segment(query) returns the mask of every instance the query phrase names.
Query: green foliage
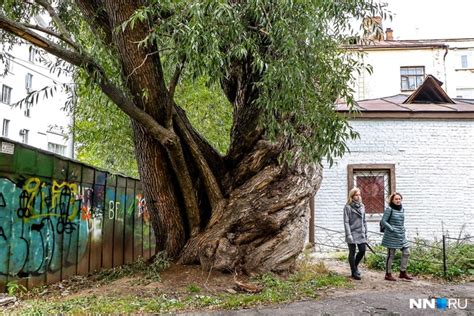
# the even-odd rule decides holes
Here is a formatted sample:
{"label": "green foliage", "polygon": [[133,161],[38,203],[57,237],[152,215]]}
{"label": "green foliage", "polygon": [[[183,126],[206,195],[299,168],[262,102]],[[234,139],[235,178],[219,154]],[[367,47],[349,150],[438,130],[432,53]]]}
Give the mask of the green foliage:
{"label": "green foliage", "polygon": [[[138,177],[137,165],[134,152],[133,135],[128,117],[107,100],[97,88],[93,89],[83,82],[82,77],[78,77],[78,105],[75,110],[75,137],[77,144],[77,158],[84,162],[113,172],[117,172],[134,177]],[[229,145],[230,137],[231,116],[230,105],[216,86],[207,87],[205,78],[199,78],[192,82],[188,80],[178,87],[176,94],[177,103],[187,111],[188,118],[195,128],[217,149],[222,153],[226,152]]]}
{"label": "green foliage", "polygon": [[234,65],[245,61],[251,61],[252,71],[258,75],[253,84],[259,95],[256,104],[263,112],[260,124],[266,128],[270,139],[283,136],[302,147],[306,157],[317,160],[325,158],[331,162],[334,155],[341,156],[346,150],[345,139],[357,137],[344,118],[334,111],[333,104],[337,98],[345,99],[349,104],[353,103],[352,92],[348,85],[354,79],[353,71],[362,67],[355,56],[343,51],[342,46],[355,36],[350,24],[350,17],[360,18],[383,14],[382,7],[373,1],[360,0],[347,2],[321,1],[287,1],[269,2],[261,1],[227,2],[206,0],[200,1],[154,1],[138,11],[125,23],[130,28],[138,21],[150,20],[154,17],[163,17],[142,44],[163,47],[173,47],[173,52],[166,56],[174,65],[185,55],[187,72],[194,78],[204,75],[214,82],[224,81]]}
{"label": "green foliage", "polygon": [[[331,163],[334,156],[341,156],[347,150],[346,141],[357,136],[346,120],[332,108],[336,99],[343,99],[350,104],[354,103],[348,83],[354,80],[354,71],[363,68],[356,54],[349,54],[343,47],[354,39],[355,33],[351,26],[352,18],[361,19],[367,16],[384,15],[383,6],[374,0],[335,1],[329,0],[241,1],[191,0],[150,0],[113,32],[122,32],[127,28],[135,28],[139,22],[149,28],[149,34],[138,43],[155,53],[159,52],[167,83],[178,64],[185,60],[185,67],[175,100],[186,108],[193,123],[221,152],[226,152],[233,110],[217,90],[217,86],[226,80],[236,65],[250,63],[249,70],[255,75],[250,79],[257,97],[254,104],[261,110],[260,125],[265,128],[269,139],[282,137],[301,147],[305,157],[317,161],[326,159]],[[82,69],[76,74],[77,94],[75,110],[77,127],[76,134],[80,159],[98,166],[136,176],[136,165],[133,154],[132,137],[128,120],[102,97],[96,86],[97,77],[95,73],[86,75]],[[132,99],[139,97],[146,98],[150,91],[143,90],[140,96],[131,96],[128,90],[128,74],[123,73],[115,46],[105,42],[99,28],[90,28],[73,0],[57,1],[58,15],[79,45],[79,51],[92,57],[109,79]],[[37,14],[46,14],[46,10],[37,5],[10,0],[4,0],[0,10],[12,19],[27,23]],[[50,67],[53,71],[61,69],[62,64],[58,62]],[[12,37],[3,33],[2,41],[7,42]],[[52,24],[53,30],[58,31],[57,25]]]}
{"label": "green foliage", "polygon": [[215,148],[222,154],[225,154],[229,146],[230,140],[230,130],[232,123],[232,108],[230,104],[216,85],[207,86],[208,80],[202,76],[192,81],[188,80],[184,80],[178,88],[176,92],[176,100],[178,104],[184,108],[191,123],[209,142]]}
{"label": "green foliage", "polygon": [[159,276],[162,271],[166,269],[170,266],[170,262],[167,257],[165,252],[158,252],[153,259],[152,263],[148,266],[145,273],[145,277],[148,279],[155,280],[159,280]]}
{"label": "green foliage", "polygon": [[137,274],[141,274],[146,281],[160,281],[160,273],[164,270],[169,267],[170,263],[168,259],[162,251],[161,253],[156,254],[151,263],[146,262],[141,256],[138,260],[132,263],[108,269],[102,270],[93,277],[100,282],[108,283],[123,277],[129,277]]}
{"label": "green foliage", "polygon": [[[437,277],[443,277],[443,261],[442,242],[429,243],[421,240],[417,240],[410,249],[410,256],[407,271],[416,275],[431,275]],[[447,246],[446,258],[447,264],[447,278],[450,279],[471,275],[474,268],[474,245],[466,243],[454,243]],[[369,253],[366,257],[366,263],[369,268],[380,270],[385,270],[385,256]],[[400,265],[401,256],[401,252],[397,250],[392,268],[397,271]],[[386,249],[378,245],[375,249],[378,254],[386,253]]]}
{"label": "green foliage", "polygon": [[188,285],[187,290],[190,293],[197,293],[201,292],[201,291],[200,287],[193,283]]}
{"label": "green foliage", "polygon": [[8,294],[12,296],[17,295],[22,295],[23,293],[27,292],[27,288],[23,285],[18,283],[15,281],[10,281],[6,284],[7,292]]}

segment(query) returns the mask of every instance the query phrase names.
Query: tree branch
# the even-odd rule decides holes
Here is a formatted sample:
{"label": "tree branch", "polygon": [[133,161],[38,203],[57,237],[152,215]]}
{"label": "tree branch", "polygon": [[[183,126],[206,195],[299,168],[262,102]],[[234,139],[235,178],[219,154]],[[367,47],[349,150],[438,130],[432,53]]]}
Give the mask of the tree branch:
{"label": "tree branch", "polygon": [[181,117],[177,114],[176,108],[174,108],[174,120],[178,127],[181,135],[186,143],[189,147],[192,157],[193,157],[204,184],[212,209],[215,210],[223,197],[220,187],[205,158],[199,149],[198,145],[196,143],[193,139]]}
{"label": "tree branch", "polygon": [[59,30],[60,34],[68,40],[67,42],[73,42],[71,34],[69,33],[63,23],[59,17],[57,13],[48,1],[44,0],[35,0],[35,2],[39,4],[41,6],[46,9],[52,19],[53,22],[55,23]]}
{"label": "tree branch", "polygon": [[191,178],[185,159],[181,143],[178,139],[175,143],[170,146],[166,147],[170,159],[169,159],[176,176],[180,188],[183,195],[184,201],[191,237],[196,236],[200,231],[200,212],[197,200],[197,197],[193,189],[193,186]]}
{"label": "tree branch", "polygon": [[184,56],[177,66],[176,67],[175,71],[170,81],[168,90],[170,98],[173,99],[176,86],[177,86],[180,76],[181,73],[184,67],[185,62],[185,58]]}
{"label": "tree branch", "polygon": [[59,34],[47,28],[44,28],[38,25],[22,23],[21,24],[27,28],[34,29],[45,33],[55,37],[60,40],[68,44],[73,48],[78,51],[79,51],[79,47],[73,42]]}
{"label": "tree branch", "polygon": [[155,137],[162,145],[167,146],[175,144],[178,140],[177,134],[163,127],[156,122],[153,117],[137,107],[118,87],[114,85],[107,79],[104,71],[90,56],[67,50],[37,33],[16,22],[9,19],[4,15],[0,13],[0,28],[29,42],[34,45],[43,49],[49,53],[58,57],[74,65],[85,69],[92,78],[96,80],[104,93],[124,112],[131,118],[143,125],[153,137]]}
{"label": "tree branch", "polygon": [[104,33],[105,37],[105,43],[112,43],[112,29],[109,23],[109,17],[106,11],[104,10],[103,5],[100,0],[77,0],[76,3],[79,8],[86,18],[90,26],[95,28],[99,27]]}
{"label": "tree branch", "polygon": [[[174,95],[176,86],[177,86],[181,72],[184,66],[185,61],[185,57],[183,57],[181,61],[176,65],[176,68],[174,73],[171,79],[169,84],[168,91],[169,98],[172,102]],[[171,125],[172,127],[173,117],[173,106],[170,106],[167,110],[167,121],[165,125],[169,129]]]}

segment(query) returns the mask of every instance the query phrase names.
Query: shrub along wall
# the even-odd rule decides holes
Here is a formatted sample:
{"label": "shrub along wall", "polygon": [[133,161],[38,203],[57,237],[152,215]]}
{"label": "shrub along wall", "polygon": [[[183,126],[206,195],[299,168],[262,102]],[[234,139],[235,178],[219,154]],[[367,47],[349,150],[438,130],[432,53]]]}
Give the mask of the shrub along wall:
{"label": "shrub along wall", "polygon": [[155,242],[139,180],[108,173],[66,158],[0,137],[0,291],[5,291],[6,284],[13,281],[30,288],[36,285],[57,282],[69,276],[91,272],[132,262],[140,257],[149,258],[155,253]]}

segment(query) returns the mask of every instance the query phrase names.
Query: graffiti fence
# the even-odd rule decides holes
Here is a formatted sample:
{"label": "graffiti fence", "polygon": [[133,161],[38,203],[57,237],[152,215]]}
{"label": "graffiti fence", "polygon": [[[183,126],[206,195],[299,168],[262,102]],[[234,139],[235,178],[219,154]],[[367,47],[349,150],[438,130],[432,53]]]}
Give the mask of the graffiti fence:
{"label": "graffiti fence", "polygon": [[140,184],[138,180],[108,173],[77,162],[0,137],[0,292],[4,291],[8,282],[14,281],[30,288],[40,284],[57,282],[72,275],[85,274],[135,261],[140,257],[149,258],[155,253],[155,242]]}

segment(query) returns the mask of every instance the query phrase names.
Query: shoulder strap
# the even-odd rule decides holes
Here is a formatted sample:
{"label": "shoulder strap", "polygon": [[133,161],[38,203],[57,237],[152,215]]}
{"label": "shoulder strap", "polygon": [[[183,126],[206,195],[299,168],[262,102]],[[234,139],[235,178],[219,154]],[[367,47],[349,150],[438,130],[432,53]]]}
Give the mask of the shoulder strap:
{"label": "shoulder strap", "polygon": [[388,220],[387,218],[387,223],[389,223],[391,216],[393,211],[391,207],[390,208],[390,214]]}

